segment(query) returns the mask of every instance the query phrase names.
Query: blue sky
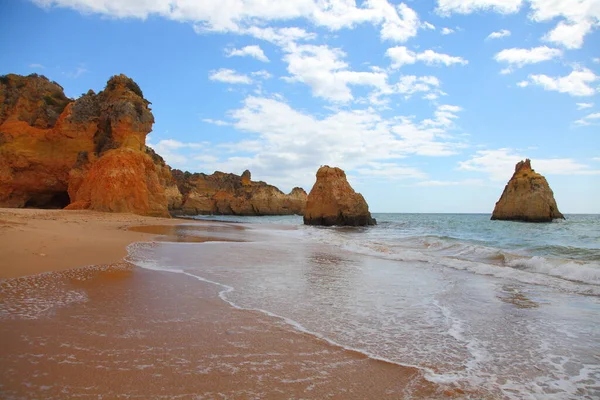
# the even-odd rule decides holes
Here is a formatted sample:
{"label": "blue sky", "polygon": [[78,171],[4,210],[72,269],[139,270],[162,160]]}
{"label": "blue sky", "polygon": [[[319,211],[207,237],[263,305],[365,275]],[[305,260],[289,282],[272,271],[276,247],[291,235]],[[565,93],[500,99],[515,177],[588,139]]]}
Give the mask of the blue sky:
{"label": "blue sky", "polygon": [[364,195],[373,212],[491,212],[518,160],[531,157],[533,167],[547,178],[564,213],[600,213],[600,0],[462,0],[410,1],[293,0],[283,1],[249,0],[192,1],[176,0],[16,0],[0,2],[1,73],[42,74],[64,86],[66,94],[74,99],[91,88],[100,92],[111,75],[125,73],[138,83],[151,103],[156,122],[148,141],[174,168],[209,173],[217,170],[238,173],[250,168],[254,180],[264,180],[287,191],[296,185],[311,189],[318,166],[327,164],[344,168],[353,187]]}

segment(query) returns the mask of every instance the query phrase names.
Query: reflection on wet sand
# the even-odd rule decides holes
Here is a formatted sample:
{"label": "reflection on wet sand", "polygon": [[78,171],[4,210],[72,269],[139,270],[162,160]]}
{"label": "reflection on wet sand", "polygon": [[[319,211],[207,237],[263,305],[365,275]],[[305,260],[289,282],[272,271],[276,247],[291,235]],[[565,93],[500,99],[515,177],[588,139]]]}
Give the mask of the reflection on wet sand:
{"label": "reflection on wet sand", "polygon": [[523,294],[517,287],[509,285],[505,285],[501,288],[504,289],[498,297],[503,302],[511,304],[519,308],[525,309],[532,308],[536,308],[540,306],[539,303],[532,300]]}
{"label": "reflection on wet sand", "polygon": [[284,323],[256,312],[236,310],[223,303],[217,296],[218,287],[206,284],[184,275],[138,269],[125,263],[115,266],[84,268],[62,272],[0,281],[0,397],[60,399],[80,397],[109,398],[125,397],[140,398],[328,398],[402,398],[412,394],[419,398],[461,398],[461,391],[438,392],[439,388],[425,381],[417,370],[370,359],[363,355],[341,349],[294,330]]}
{"label": "reflection on wet sand", "polygon": [[233,241],[240,242],[240,240],[229,237],[225,234],[235,231],[243,230],[243,227],[233,227],[213,225],[148,225],[144,226],[138,226],[130,227],[129,230],[132,231],[157,235],[155,241],[176,242],[199,243],[213,241]]}

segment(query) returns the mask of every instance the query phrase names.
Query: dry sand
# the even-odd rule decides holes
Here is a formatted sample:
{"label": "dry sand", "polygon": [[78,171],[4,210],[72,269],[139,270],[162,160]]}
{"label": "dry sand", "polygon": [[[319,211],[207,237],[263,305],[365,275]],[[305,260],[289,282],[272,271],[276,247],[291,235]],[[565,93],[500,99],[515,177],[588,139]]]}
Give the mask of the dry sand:
{"label": "dry sand", "polygon": [[147,217],[130,214],[119,214],[88,211],[45,210],[33,209],[12,209],[0,208],[0,278],[17,277],[52,271],[59,271],[82,266],[115,263],[126,257],[126,246],[133,242],[151,240],[163,231],[129,231],[129,227],[147,225],[174,225],[182,223],[182,219],[174,219]]}

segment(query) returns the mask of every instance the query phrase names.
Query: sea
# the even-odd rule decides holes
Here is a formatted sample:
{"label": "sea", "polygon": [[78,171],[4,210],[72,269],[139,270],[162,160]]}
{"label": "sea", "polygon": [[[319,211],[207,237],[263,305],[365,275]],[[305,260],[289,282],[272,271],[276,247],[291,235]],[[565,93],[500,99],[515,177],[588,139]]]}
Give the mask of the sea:
{"label": "sea", "polygon": [[566,215],[566,219],[540,224],[490,220],[489,214],[374,214],[378,225],[369,227],[326,227],[304,226],[300,216],[252,217],[208,216],[196,218],[215,222],[214,229],[183,225],[181,234],[214,237],[214,241],[202,243],[143,243],[130,246],[128,260],[139,267],[182,274],[217,287],[221,300],[237,309],[258,311],[295,329],[337,346],[391,363],[418,368],[429,381],[483,394],[487,398],[512,399],[600,399],[600,215]]}

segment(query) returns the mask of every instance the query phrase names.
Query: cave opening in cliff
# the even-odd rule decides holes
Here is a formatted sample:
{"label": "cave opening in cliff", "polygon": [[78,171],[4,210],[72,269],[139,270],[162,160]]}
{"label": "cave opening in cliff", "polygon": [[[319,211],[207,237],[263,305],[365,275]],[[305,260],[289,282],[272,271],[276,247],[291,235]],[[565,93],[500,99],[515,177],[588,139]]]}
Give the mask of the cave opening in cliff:
{"label": "cave opening in cliff", "polygon": [[57,209],[61,209],[65,207],[70,204],[70,198],[67,191],[62,191],[60,192],[40,193],[33,196],[25,203],[25,208]]}

